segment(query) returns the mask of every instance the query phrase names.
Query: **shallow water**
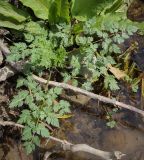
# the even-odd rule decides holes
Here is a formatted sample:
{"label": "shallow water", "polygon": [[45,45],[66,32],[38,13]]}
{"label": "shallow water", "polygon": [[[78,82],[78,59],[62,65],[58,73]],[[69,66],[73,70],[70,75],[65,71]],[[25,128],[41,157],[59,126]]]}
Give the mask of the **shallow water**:
{"label": "shallow water", "polygon": [[[100,113],[99,111],[100,116],[98,116],[95,112],[97,107],[97,103],[93,100],[92,103],[90,101],[90,107],[88,103],[84,108],[79,106],[75,107],[74,106],[73,116],[72,118],[65,120],[63,120],[62,126],[60,130],[56,132],[56,136],[60,138],[60,139],[64,139],[74,144],[87,144],[95,148],[107,151],[121,151],[121,152],[126,154],[126,156],[122,159],[129,160],[144,160],[144,124],[140,116],[128,111],[119,111],[114,117],[118,117],[117,122],[117,124],[115,128],[111,129],[106,125],[106,120],[100,115],[104,112]],[[51,159],[60,160],[102,160],[98,157],[94,156],[87,153],[79,152],[75,153],[65,152],[67,153],[53,154],[53,155]],[[50,147],[48,143],[47,149],[49,149],[53,148],[53,145]],[[91,110],[89,109],[85,109],[87,108],[91,108]],[[101,107],[103,106],[98,106]],[[135,123],[132,122],[134,121]]]}
{"label": "shallow water", "polygon": [[[100,115],[99,117],[95,112],[97,107],[97,103],[92,102],[86,106],[75,106],[73,112],[72,118],[68,119],[62,120],[62,124],[60,129],[55,131],[54,137],[55,136],[59,137],[58,138],[66,140],[74,144],[87,144],[95,148],[100,149],[106,151],[114,151],[118,150],[127,155],[121,160],[144,160],[144,126],[142,121],[138,120],[137,116],[141,117],[140,116],[128,111],[127,112],[123,111],[119,111],[114,117],[118,117],[117,124],[115,128],[111,129],[106,125],[106,120]],[[17,144],[13,141],[9,139],[6,144],[0,145],[0,160],[30,160],[35,159],[33,160],[38,160],[42,159],[41,153],[42,154],[41,150],[38,149],[36,152],[35,158],[31,156],[27,157],[23,149],[22,148],[21,144]],[[87,153],[81,152],[72,153],[68,152],[60,152],[51,155],[51,160],[103,160],[100,158]],[[53,141],[49,141],[45,146],[45,140],[42,147],[43,147],[47,150],[53,151],[57,147],[57,143],[53,143]],[[103,114],[103,112],[101,113],[98,114]],[[91,109],[86,108],[92,108]],[[130,120],[133,119],[133,121]],[[135,121],[135,123],[132,122]]]}

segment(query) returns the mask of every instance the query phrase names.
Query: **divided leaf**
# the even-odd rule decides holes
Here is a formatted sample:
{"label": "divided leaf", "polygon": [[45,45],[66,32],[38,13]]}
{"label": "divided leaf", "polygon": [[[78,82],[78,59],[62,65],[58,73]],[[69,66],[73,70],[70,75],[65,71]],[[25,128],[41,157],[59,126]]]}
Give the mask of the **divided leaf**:
{"label": "divided leaf", "polygon": [[25,109],[22,111],[22,112],[18,121],[18,123],[23,124],[28,122],[29,120],[29,123],[32,119],[31,115],[29,110]]}
{"label": "divided leaf", "polygon": [[24,101],[28,95],[29,93],[29,92],[24,90],[22,91],[21,91],[17,94],[19,95],[14,96],[14,97],[11,102],[9,106],[10,108],[19,107],[23,105]]}
{"label": "divided leaf", "polygon": [[48,132],[48,128],[47,130],[43,124],[38,124],[37,128],[36,129],[37,134],[41,135],[43,137],[49,137],[50,135],[49,130]]}

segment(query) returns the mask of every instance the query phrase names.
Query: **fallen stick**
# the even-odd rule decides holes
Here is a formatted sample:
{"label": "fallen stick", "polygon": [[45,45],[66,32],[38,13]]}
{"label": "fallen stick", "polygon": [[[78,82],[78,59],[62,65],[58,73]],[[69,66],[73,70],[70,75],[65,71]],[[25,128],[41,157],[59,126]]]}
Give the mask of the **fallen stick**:
{"label": "fallen stick", "polygon": [[[103,102],[119,106],[119,107],[127,109],[133,111],[142,115],[143,117],[144,115],[144,111],[130,105],[128,105],[124,103],[117,101],[114,99],[110,99],[110,98],[99,95],[93,93],[77,87],[75,87],[71,85],[64,83],[57,82],[53,81],[49,81],[49,85],[57,87],[62,87],[62,88],[71,90],[75,92],[80,93],[94,99],[96,99],[100,101],[104,101]],[[10,66],[6,66],[1,69],[0,70],[0,74],[2,74],[2,76],[0,78],[0,82],[4,81],[8,78],[12,76],[16,73],[17,73],[17,70],[16,69],[12,69]],[[34,80],[35,80],[40,83],[47,84],[47,80],[46,80],[35,75],[33,75]],[[14,65],[13,67],[15,68]],[[5,71],[6,69],[6,73]]]}
{"label": "fallen stick", "polygon": [[[103,102],[115,105],[120,107],[123,108],[133,111],[142,115],[143,117],[144,115],[144,111],[130,105],[128,105],[124,103],[118,101],[114,99],[110,99],[110,98],[99,95],[93,93],[77,87],[64,83],[57,82],[53,81],[49,81],[49,85],[57,87],[61,87],[65,89],[71,90],[75,92],[80,93],[87,96],[92,98],[95,99],[96,99]],[[47,80],[46,80],[35,75],[33,75],[34,80],[40,83],[47,84]]]}
{"label": "fallen stick", "polygon": [[46,151],[44,155],[44,156],[43,160],[49,160],[49,157],[54,153],[52,152]]}
{"label": "fallen stick", "polygon": [[[49,140],[50,138],[51,140],[56,141],[62,144],[63,150],[67,151],[76,152],[80,151],[89,153],[102,158],[105,160],[113,160],[113,158],[117,158],[115,159],[119,160],[124,156],[126,155],[124,154],[119,151],[109,152],[96,149],[88,145],[84,144],[73,144],[65,140],[62,140],[52,136],[49,136]],[[5,126],[14,126],[16,127],[23,128],[26,126],[10,121],[6,121],[0,120],[0,125]],[[46,152],[44,158],[44,160],[46,160],[51,154],[50,152]]]}
{"label": "fallen stick", "polygon": [[18,124],[14,122],[10,121],[6,121],[0,120],[0,125],[5,126],[13,126],[21,128],[24,128],[24,126],[20,124]]}
{"label": "fallen stick", "polygon": [[[103,101],[103,102],[119,106],[120,107],[133,111],[142,115],[143,117],[144,115],[144,111],[136,108],[130,105],[125,104],[121,102],[102,96],[89,92],[83,89],[81,89],[65,83],[61,83],[52,81],[49,81],[49,85],[65,88],[63,89],[69,89],[75,92],[77,92],[85,95],[90,97],[94,99],[98,99],[99,101]],[[10,66],[6,66],[1,69],[0,68],[0,73],[3,75],[0,78],[0,82],[3,81],[4,81],[8,78],[12,76],[18,71],[22,70],[23,66],[26,62],[24,61],[19,61],[18,64],[12,63],[10,63]],[[4,41],[0,39],[0,51],[1,51],[5,54],[10,54],[10,52],[8,48],[4,43]],[[46,84],[47,82],[48,81],[35,75],[33,75],[33,78],[37,81],[41,83],[42,83]]]}
{"label": "fallen stick", "polygon": [[75,144],[70,145],[67,143],[63,144],[63,146],[64,150],[68,150],[72,152],[76,152],[80,151],[92,154],[99,157],[103,158],[105,160],[112,160],[116,158],[118,160],[119,160],[124,156],[126,155],[124,153],[123,155],[120,151],[108,152],[100,150],[94,148],[89,146],[90,145],[82,144],[77,144],[73,145]]}
{"label": "fallen stick", "polygon": [[[119,107],[127,109],[133,111],[142,115],[143,117],[144,115],[144,111],[136,108],[130,105],[125,104],[121,102],[114,100],[116,99],[111,99],[106,97],[95,94],[91,92],[89,92],[83,89],[81,89],[65,83],[61,83],[52,81],[49,81],[49,85],[54,86],[61,87],[65,89],[69,89],[75,92],[77,92],[90,97],[94,99],[96,99],[100,101],[104,101],[103,102],[119,106]],[[10,67],[9,65],[2,68],[0,70],[1,77],[0,78],[0,82],[4,81],[8,78],[12,76],[16,73],[21,71],[23,67],[23,65],[27,62],[23,61],[19,61],[19,62],[15,64],[16,63],[10,63]],[[35,75],[33,75],[33,78],[37,81],[41,83],[47,84],[47,80],[46,80]],[[5,50],[1,47],[1,43],[0,46],[0,50],[1,50],[7,54],[9,54],[9,50]]]}
{"label": "fallen stick", "polygon": [[[82,144],[72,144],[66,141],[63,141],[62,144],[63,150],[66,151],[70,151],[74,153],[77,152],[84,152],[92,154],[96,156],[100,157],[105,160],[111,160],[115,159],[119,160],[124,156],[126,155],[120,152],[121,151],[108,152],[100,150],[94,148],[89,146],[90,145]],[[44,156],[44,159],[42,160],[49,160],[49,157],[54,153],[52,152],[47,151]]]}

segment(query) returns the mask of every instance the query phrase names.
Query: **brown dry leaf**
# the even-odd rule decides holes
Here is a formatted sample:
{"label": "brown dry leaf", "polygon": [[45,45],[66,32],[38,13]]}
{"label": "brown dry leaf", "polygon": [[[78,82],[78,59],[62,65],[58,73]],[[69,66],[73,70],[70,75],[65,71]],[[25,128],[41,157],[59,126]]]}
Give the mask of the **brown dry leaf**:
{"label": "brown dry leaf", "polygon": [[111,67],[113,66],[110,64],[106,66],[108,67],[108,68],[111,73],[119,80],[119,79],[123,79],[126,75],[125,72],[115,67]]}

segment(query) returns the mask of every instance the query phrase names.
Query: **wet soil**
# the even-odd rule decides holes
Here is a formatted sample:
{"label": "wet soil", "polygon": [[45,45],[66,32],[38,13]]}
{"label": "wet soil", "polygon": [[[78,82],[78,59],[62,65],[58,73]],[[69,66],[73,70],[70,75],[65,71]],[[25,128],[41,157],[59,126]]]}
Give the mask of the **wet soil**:
{"label": "wet soil", "polygon": [[144,1],[142,0],[134,0],[130,6],[127,13],[128,18],[132,20],[133,21],[141,22],[144,21]]}

